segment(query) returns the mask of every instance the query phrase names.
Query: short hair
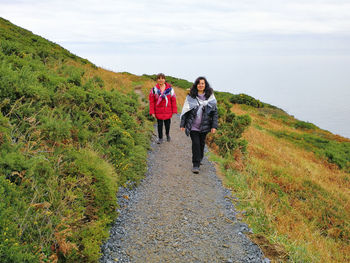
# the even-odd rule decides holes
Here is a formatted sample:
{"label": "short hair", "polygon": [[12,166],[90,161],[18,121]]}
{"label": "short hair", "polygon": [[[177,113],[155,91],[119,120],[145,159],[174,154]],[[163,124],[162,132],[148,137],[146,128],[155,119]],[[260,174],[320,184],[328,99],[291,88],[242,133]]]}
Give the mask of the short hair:
{"label": "short hair", "polygon": [[191,87],[189,95],[193,98],[196,98],[198,95],[197,85],[199,84],[200,80],[204,80],[205,84],[205,91],[204,89],[205,98],[207,99],[213,94],[213,90],[205,77],[201,76],[195,80],[195,81],[192,87]]}
{"label": "short hair", "polygon": [[166,74],[161,73],[157,74],[157,79],[163,78],[164,79],[165,79],[165,75]]}

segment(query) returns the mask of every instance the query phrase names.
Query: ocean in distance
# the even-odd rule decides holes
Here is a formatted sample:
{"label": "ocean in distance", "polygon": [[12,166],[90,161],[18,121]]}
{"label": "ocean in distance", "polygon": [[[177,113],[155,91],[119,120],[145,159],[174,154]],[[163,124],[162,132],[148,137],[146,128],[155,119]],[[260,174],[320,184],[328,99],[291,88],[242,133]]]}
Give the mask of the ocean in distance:
{"label": "ocean in distance", "polygon": [[[226,91],[235,94],[244,93],[262,101],[278,107],[302,121],[311,122],[320,128],[350,139],[350,80],[349,76],[350,62],[350,57],[316,57],[283,56],[279,57],[238,57],[234,58],[229,57],[198,58],[195,66],[191,63],[183,65],[182,71],[186,70],[199,72],[191,77],[187,76],[192,74],[185,74],[185,79],[192,81],[199,75],[207,76],[209,82],[217,91]],[[181,77],[180,73],[174,76]]]}
{"label": "ocean in distance", "polygon": [[301,91],[300,93],[286,94],[279,98],[277,93],[274,95],[263,97],[256,96],[257,98],[263,101],[276,106],[282,109],[299,120],[310,122],[323,129],[350,139],[350,113],[349,92],[341,94],[343,96],[336,96],[331,92],[315,98],[314,96]]}
{"label": "ocean in distance", "polygon": [[[312,59],[308,60],[304,58],[302,63],[298,62],[295,58],[289,58],[282,61],[273,61],[267,64],[256,65],[256,58],[253,63],[249,63],[251,68],[245,72],[251,72],[250,79],[247,73],[240,75],[236,73],[230,75],[233,76],[237,75],[238,79],[232,81],[232,85],[225,85],[222,79],[227,73],[220,76],[214,76],[214,83],[217,82],[218,86],[217,90],[227,91],[235,94],[240,93],[245,93],[264,102],[274,105],[282,109],[299,120],[313,123],[320,128],[345,137],[350,138],[350,83],[349,72],[350,64],[348,60],[337,58]],[[235,72],[241,72],[237,68]]]}

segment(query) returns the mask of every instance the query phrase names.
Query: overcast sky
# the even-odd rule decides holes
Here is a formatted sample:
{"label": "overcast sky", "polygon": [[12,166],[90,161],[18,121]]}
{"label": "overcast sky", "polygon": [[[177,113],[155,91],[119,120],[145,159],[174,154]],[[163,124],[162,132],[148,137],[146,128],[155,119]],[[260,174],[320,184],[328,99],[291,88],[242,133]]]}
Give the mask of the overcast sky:
{"label": "overcast sky", "polygon": [[264,101],[281,107],[302,120],[310,121],[324,128],[350,137],[350,124],[344,124],[344,116],[349,116],[350,82],[350,0],[244,0],[238,1],[216,0],[173,0],[169,1],[121,0],[0,0],[0,16],[14,23],[63,46],[72,52],[91,61],[99,66],[116,71],[127,71],[138,75],[159,72],[193,81],[198,75],[205,75],[214,89],[236,93],[246,93]]}

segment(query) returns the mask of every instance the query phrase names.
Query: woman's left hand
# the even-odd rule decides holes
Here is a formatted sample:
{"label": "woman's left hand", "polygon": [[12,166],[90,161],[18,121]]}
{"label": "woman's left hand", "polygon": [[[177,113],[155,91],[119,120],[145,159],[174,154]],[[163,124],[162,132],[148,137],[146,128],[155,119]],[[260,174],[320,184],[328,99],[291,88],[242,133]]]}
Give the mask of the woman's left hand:
{"label": "woman's left hand", "polygon": [[214,128],[212,128],[211,131],[211,133],[216,133],[216,129]]}

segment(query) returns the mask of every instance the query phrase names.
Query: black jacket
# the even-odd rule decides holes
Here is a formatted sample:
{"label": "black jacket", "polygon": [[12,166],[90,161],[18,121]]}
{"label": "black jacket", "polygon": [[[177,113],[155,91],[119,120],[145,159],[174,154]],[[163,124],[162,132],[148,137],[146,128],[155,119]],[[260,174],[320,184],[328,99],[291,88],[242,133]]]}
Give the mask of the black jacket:
{"label": "black jacket", "polygon": [[[211,107],[208,105],[204,107],[203,106],[203,110],[202,121],[200,127],[200,132],[206,133],[210,132],[212,128],[218,129],[218,116],[217,109],[216,105]],[[192,127],[192,124],[196,117],[197,112],[199,107],[196,107],[184,114],[181,118],[180,128],[181,127],[185,127],[185,132],[187,136],[189,135]]]}

